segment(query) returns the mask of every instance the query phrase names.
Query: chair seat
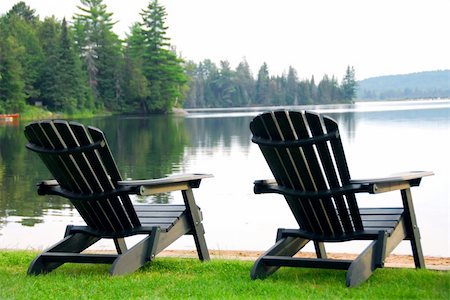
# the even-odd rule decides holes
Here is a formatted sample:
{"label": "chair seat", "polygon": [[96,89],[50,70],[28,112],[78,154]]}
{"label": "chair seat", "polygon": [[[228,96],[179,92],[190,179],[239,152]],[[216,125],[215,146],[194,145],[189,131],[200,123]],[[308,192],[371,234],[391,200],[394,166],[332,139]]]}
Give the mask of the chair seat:
{"label": "chair seat", "polygon": [[365,230],[355,231],[348,234],[341,234],[333,236],[332,235],[312,234],[310,232],[300,229],[282,229],[280,237],[285,237],[289,236],[294,237],[300,237],[325,242],[337,242],[348,241],[357,239],[362,240],[372,240],[377,238],[380,231],[385,231],[389,237],[400,221],[403,214],[403,208],[360,208],[361,217],[363,224]]}
{"label": "chair seat", "polygon": [[151,227],[155,226],[160,227],[161,231],[167,232],[174,226],[186,209],[184,205],[171,205],[163,204],[159,205],[155,204],[148,205],[134,205],[138,217],[143,227]]}
{"label": "chair seat", "polygon": [[389,236],[398,224],[403,213],[403,208],[361,208],[359,209],[363,225],[365,234],[376,235],[380,231],[386,231]]}

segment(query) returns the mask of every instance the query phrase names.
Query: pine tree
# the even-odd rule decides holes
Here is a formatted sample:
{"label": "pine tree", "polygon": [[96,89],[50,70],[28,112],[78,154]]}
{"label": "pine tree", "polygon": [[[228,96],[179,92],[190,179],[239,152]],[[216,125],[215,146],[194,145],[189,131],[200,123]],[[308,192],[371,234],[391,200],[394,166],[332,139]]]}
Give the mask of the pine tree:
{"label": "pine tree", "polygon": [[353,67],[348,66],[346,72],[346,73],[342,81],[341,88],[342,96],[342,100],[344,100],[350,102],[354,99],[356,95],[357,83],[355,79],[355,71]]}
{"label": "pine tree", "polygon": [[169,38],[165,36],[167,28],[165,25],[166,12],[164,7],[160,5],[157,0],[152,0],[149,4],[147,8],[142,11],[142,22],[141,26],[144,37],[144,49],[143,72],[147,79],[150,90],[150,94],[145,101],[143,108],[146,113],[153,112],[169,112],[175,106],[181,106],[183,91],[187,82],[187,79],[182,66],[182,62],[170,47]]}
{"label": "pine tree", "polygon": [[286,81],[286,104],[291,105],[297,105],[299,101],[298,100],[298,81],[297,72],[294,68],[290,66],[289,69]]}
{"label": "pine tree", "polygon": [[137,112],[142,110],[142,107],[146,106],[146,100],[150,95],[150,91],[146,77],[144,76],[143,65],[145,48],[144,47],[144,42],[145,38],[141,28],[137,22],[131,28],[131,34],[128,36],[126,41],[127,45],[125,49],[125,60],[123,68],[123,85],[124,103],[121,109],[126,112]]}
{"label": "pine tree", "polygon": [[51,111],[62,111],[60,77],[60,59],[59,38],[61,30],[61,26],[54,17],[52,18],[46,18],[43,23],[39,27],[39,37],[45,57],[45,61],[41,73],[42,74],[39,88],[41,92],[40,102]]}
{"label": "pine tree", "polygon": [[7,13],[4,19],[5,25],[5,29],[4,34],[8,36],[12,36],[15,40],[18,46],[23,49],[22,55],[16,57],[23,70],[27,70],[22,75],[22,79],[25,85],[24,90],[26,97],[29,102],[39,99],[40,95],[39,86],[39,82],[41,74],[41,70],[44,62],[44,58],[39,40],[37,36],[36,27],[39,19],[34,15],[35,11],[28,7],[23,2],[19,2]]}
{"label": "pine tree", "polygon": [[65,111],[84,110],[82,109],[92,110],[94,107],[91,92],[86,84],[86,80],[82,73],[81,64],[79,57],[75,51],[75,46],[68,28],[68,27],[65,17],[62,22],[62,29],[59,41],[59,49],[60,67],[59,71],[60,75],[60,80],[64,99],[63,110]]}
{"label": "pine tree", "polygon": [[250,67],[245,59],[241,62],[240,62],[236,69],[236,83],[235,81],[237,92],[235,105],[242,106],[248,106],[254,102],[255,94],[255,81],[251,72]]}
{"label": "pine tree", "polygon": [[88,81],[93,93],[95,100],[95,105],[100,109],[104,107],[110,110],[119,110],[119,104],[121,100],[121,84],[120,70],[122,61],[121,50],[121,43],[118,37],[112,30],[115,23],[112,20],[112,13],[107,12],[107,6],[103,4],[103,0],[80,0],[83,6],[77,6],[81,13],[75,15],[74,20],[74,33],[77,46],[84,59],[84,67],[88,75]]}
{"label": "pine tree", "polygon": [[21,65],[19,62],[19,57],[23,54],[24,50],[22,46],[21,48],[13,36],[7,36],[0,20],[0,113],[10,113],[21,112],[25,106],[25,99],[26,95],[24,91],[25,83],[23,80],[23,70]]}
{"label": "pine tree", "polygon": [[39,35],[44,53],[46,58],[46,62],[43,67],[40,88],[42,96],[40,98],[45,106],[52,111],[60,111],[72,113],[78,110],[93,110],[92,98],[90,95],[90,90],[87,85],[87,81],[82,72],[80,59],[77,53],[65,19],[61,23],[53,17],[51,18],[46,18],[40,26]]}
{"label": "pine tree", "polygon": [[262,66],[260,67],[257,78],[256,87],[256,104],[262,105],[266,105],[269,104],[269,84],[270,82],[269,77],[269,73],[267,64],[264,62]]}

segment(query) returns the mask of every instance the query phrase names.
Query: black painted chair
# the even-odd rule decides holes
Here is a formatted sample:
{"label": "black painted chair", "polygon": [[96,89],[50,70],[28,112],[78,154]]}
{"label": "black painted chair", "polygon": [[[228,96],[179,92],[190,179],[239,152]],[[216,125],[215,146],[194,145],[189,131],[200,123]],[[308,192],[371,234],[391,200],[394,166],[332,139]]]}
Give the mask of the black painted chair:
{"label": "black painted chair", "polygon": [[[86,127],[79,123],[63,121],[38,121],[25,126],[25,134],[29,142],[26,147],[38,154],[53,176],[55,180],[43,181],[38,186],[38,194],[43,195],[58,195],[69,199],[86,223],[85,226],[67,226],[64,239],[52,246],[36,257],[29,267],[28,274],[47,273],[65,263],[96,263],[111,264],[110,275],[128,274],[135,271],[180,237],[184,235],[193,235],[200,261],[210,259],[204,235],[201,212],[195,201],[192,190],[199,187],[201,180],[212,175],[198,174],[175,175],[159,179],[133,181],[129,180],[123,181],[117,167],[103,132],[93,127]],[[148,195],[181,190],[185,205],[154,204],[144,205],[132,205],[129,194]],[[98,254],[81,252],[103,238],[113,240],[118,254]],[[143,239],[132,247],[128,249],[124,238],[135,235],[144,235]]]}
{"label": "black painted chair", "polygon": [[[347,286],[357,286],[369,278],[376,268],[383,267],[385,259],[402,240],[410,240],[415,264],[417,268],[425,268],[419,233],[413,206],[410,188],[419,185],[422,177],[432,175],[432,172],[411,172],[399,174],[384,178],[361,180],[351,180],[337,124],[333,119],[312,113],[280,110],[261,114],[254,118],[249,127],[253,134],[252,141],[258,144],[276,180],[263,180],[255,181],[254,190],[256,194],[275,193],[283,195],[299,225],[299,229],[278,229],[275,245],[257,259],[251,272],[251,279],[267,277],[282,266],[341,269],[347,270],[346,281]],[[372,240],[369,246],[354,260],[327,259],[324,242],[344,242],[353,240]],[[396,190],[400,191],[403,207],[359,208],[355,194],[360,193],[376,194]],[[317,257],[312,259],[294,257],[309,241],[313,241]]]}

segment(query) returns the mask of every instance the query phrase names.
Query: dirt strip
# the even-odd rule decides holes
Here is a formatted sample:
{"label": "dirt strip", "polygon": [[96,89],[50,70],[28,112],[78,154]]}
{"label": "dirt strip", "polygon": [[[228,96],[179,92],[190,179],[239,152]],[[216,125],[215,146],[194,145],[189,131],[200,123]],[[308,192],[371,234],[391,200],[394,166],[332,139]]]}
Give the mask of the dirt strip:
{"label": "dirt strip", "polygon": [[[223,250],[208,250],[212,259],[216,258],[221,259],[231,259],[254,260],[258,258],[263,252],[258,251]],[[386,260],[385,267],[414,268],[414,263],[412,255],[390,255]],[[443,270],[450,271],[450,257],[425,257],[426,269]],[[197,254],[195,250],[166,250],[157,255],[163,257],[197,257]],[[353,254],[339,253],[327,253],[329,258],[340,259],[354,259],[357,255]],[[315,258],[315,253],[310,253],[306,252],[296,256],[298,257]]]}

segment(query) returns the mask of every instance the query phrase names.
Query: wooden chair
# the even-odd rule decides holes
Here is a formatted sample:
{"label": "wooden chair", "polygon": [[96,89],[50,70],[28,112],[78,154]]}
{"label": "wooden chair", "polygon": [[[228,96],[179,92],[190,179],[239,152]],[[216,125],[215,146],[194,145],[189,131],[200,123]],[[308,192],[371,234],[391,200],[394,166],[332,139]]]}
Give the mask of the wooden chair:
{"label": "wooden chair", "polygon": [[[103,132],[93,127],[86,127],[75,122],[59,121],[38,121],[25,126],[25,134],[29,142],[26,147],[32,151],[37,152],[55,179],[41,182],[38,186],[38,195],[58,195],[69,199],[86,223],[86,226],[67,226],[64,239],[46,250],[34,259],[28,270],[28,274],[47,273],[65,263],[97,263],[112,264],[110,275],[132,273],[180,237],[187,234],[193,235],[200,260],[209,260],[209,255],[204,235],[201,212],[195,201],[192,190],[199,187],[201,180],[212,175],[192,174],[178,175],[160,179],[134,181],[122,180]],[[185,205],[132,205],[129,194],[148,195],[181,190]],[[81,252],[103,238],[113,239],[118,254],[94,254]],[[142,240],[128,250],[124,239],[133,235],[145,235]]]}
{"label": "wooden chair", "polygon": [[[413,206],[410,188],[419,185],[422,177],[432,175],[432,172],[412,172],[394,175],[386,178],[359,180],[351,180],[337,124],[333,119],[312,113],[282,110],[260,114],[249,125],[253,134],[252,141],[258,144],[276,180],[263,180],[255,181],[254,190],[256,194],[269,193],[276,193],[284,196],[299,226],[299,229],[278,229],[275,245],[257,259],[251,272],[251,279],[267,277],[282,266],[316,268],[347,269],[346,284],[351,287],[356,286],[369,278],[376,268],[383,267],[385,259],[402,240],[410,240],[415,264],[417,268],[425,268],[419,233]],[[372,240],[369,246],[354,260],[344,260],[328,259],[324,247],[324,242],[342,242],[354,240]],[[373,194],[386,192],[400,190],[403,207],[397,208],[358,208],[355,193],[368,193]],[[312,259],[292,257],[310,241],[313,241],[317,257]]]}

